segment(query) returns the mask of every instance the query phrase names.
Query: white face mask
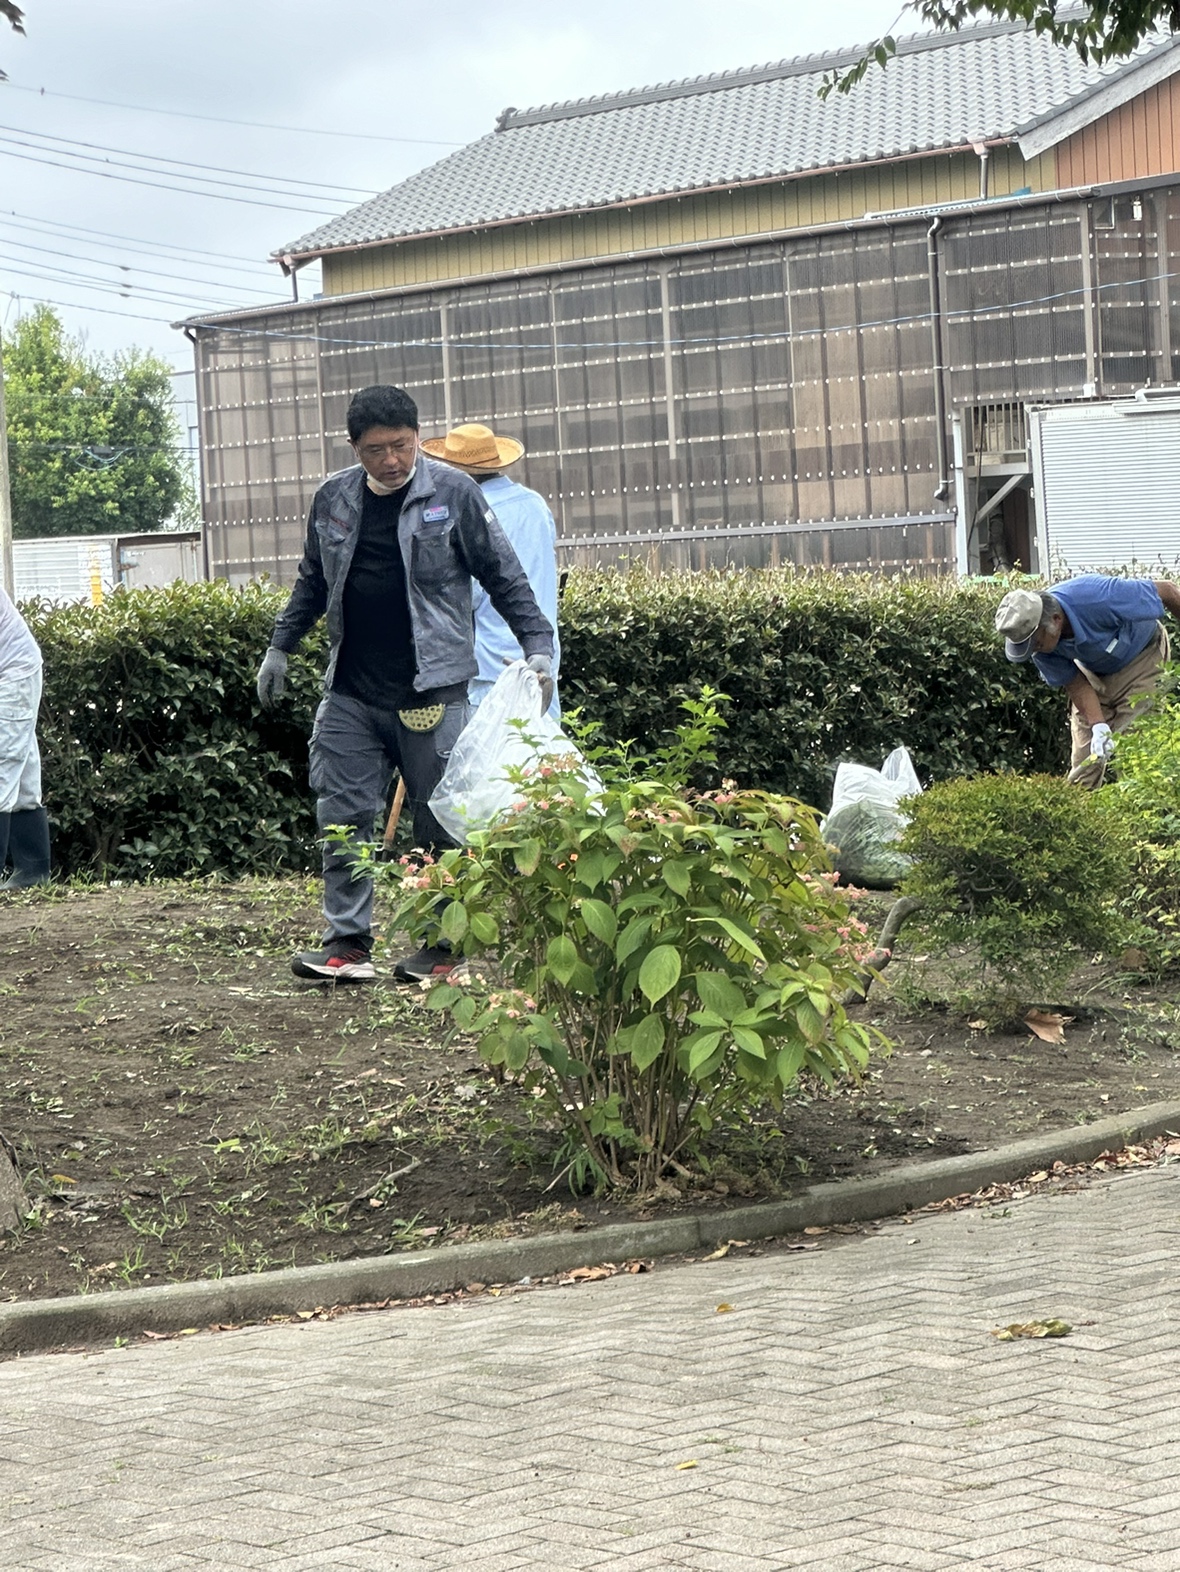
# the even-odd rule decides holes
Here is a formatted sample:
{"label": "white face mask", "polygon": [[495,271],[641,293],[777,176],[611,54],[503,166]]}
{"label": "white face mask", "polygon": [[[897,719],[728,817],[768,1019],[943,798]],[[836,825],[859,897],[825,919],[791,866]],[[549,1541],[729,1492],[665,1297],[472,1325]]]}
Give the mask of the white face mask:
{"label": "white face mask", "polygon": [[417,468],[416,463],[411,469],[401,487],[387,487],[370,476],[366,476],[366,483],[370,491],[379,496],[387,496],[408,486],[414,477]]}

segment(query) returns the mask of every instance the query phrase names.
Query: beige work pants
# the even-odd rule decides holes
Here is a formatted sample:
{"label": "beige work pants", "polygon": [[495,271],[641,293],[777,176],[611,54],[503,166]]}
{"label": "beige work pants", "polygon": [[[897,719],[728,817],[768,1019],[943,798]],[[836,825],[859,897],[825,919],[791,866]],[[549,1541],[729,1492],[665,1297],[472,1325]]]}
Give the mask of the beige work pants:
{"label": "beige work pants", "polygon": [[[1149,695],[1153,694],[1164,665],[1170,657],[1170,641],[1162,622],[1153,641],[1125,667],[1107,676],[1099,676],[1079,666],[1098,697],[1105,720],[1115,733],[1125,730],[1133,721],[1150,708]],[[1093,789],[1102,783],[1106,761],[1091,759],[1091,728],[1071,704],[1070,711],[1071,739],[1071,758],[1070,781]]]}

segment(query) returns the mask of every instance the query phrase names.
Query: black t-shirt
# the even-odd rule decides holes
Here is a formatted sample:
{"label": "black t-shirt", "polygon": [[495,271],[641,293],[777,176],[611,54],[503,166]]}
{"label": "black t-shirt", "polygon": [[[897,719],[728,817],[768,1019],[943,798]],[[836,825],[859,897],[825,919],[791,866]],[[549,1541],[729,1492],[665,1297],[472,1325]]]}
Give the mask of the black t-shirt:
{"label": "black t-shirt", "polygon": [[343,591],[343,638],[333,681],[334,690],[376,706],[404,706],[412,694],[416,663],[408,605],[404,565],[398,538],[398,522],[407,487],[381,497],[365,485],[357,543]]}
{"label": "black t-shirt", "polygon": [[417,693],[413,685],[417,669],[409,611],[404,565],[398,538],[400,511],[409,486],[381,497],[365,485],[358,539],[345,583],[342,600],[343,636],[333,680],[333,690],[386,710],[455,702],[466,698],[467,682]]}

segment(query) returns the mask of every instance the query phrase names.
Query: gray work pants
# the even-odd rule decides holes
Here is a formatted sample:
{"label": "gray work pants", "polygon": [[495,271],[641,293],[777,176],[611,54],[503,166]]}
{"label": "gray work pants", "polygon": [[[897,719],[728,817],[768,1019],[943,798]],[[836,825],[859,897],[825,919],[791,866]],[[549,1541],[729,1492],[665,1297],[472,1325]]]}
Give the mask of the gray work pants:
{"label": "gray work pants", "polygon": [[[377,818],[384,808],[394,770],[399,768],[406,785],[406,809],[411,812],[415,844],[431,851],[454,845],[426,806],[444,771],[449,755],[469,715],[466,701],[449,704],[439,725],[430,733],[414,733],[401,724],[396,711],[379,709],[346,695],[330,692],[318,707],[310,745],[309,781],[317,796],[317,823],[322,834],[333,825],[347,826],[359,840],[372,840]],[[323,846],[325,945],[335,938],[369,937],[372,923],[373,880],[353,877],[354,859],[337,842]]]}

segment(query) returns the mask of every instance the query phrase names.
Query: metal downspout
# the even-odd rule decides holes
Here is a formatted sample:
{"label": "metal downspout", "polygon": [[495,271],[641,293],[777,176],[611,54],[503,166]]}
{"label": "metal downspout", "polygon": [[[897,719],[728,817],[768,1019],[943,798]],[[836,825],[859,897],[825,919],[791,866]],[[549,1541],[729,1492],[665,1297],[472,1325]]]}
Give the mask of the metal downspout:
{"label": "metal downspout", "polygon": [[949,495],[949,476],[946,452],[946,417],[941,326],[942,328],[941,301],[938,270],[939,258],[937,236],[943,222],[941,215],[935,215],[927,231],[927,251],[932,341],[937,455],[938,461],[938,486],[934,493],[934,501],[945,501]]}
{"label": "metal downspout", "polygon": [[200,391],[200,370],[197,353],[197,333],[186,325],[182,330],[192,346],[194,355],[194,388],[198,417],[198,426],[200,447],[198,461],[198,485],[200,508],[200,530],[203,579],[207,582],[212,579],[209,542],[205,503],[204,434],[202,416],[203,410]]}

